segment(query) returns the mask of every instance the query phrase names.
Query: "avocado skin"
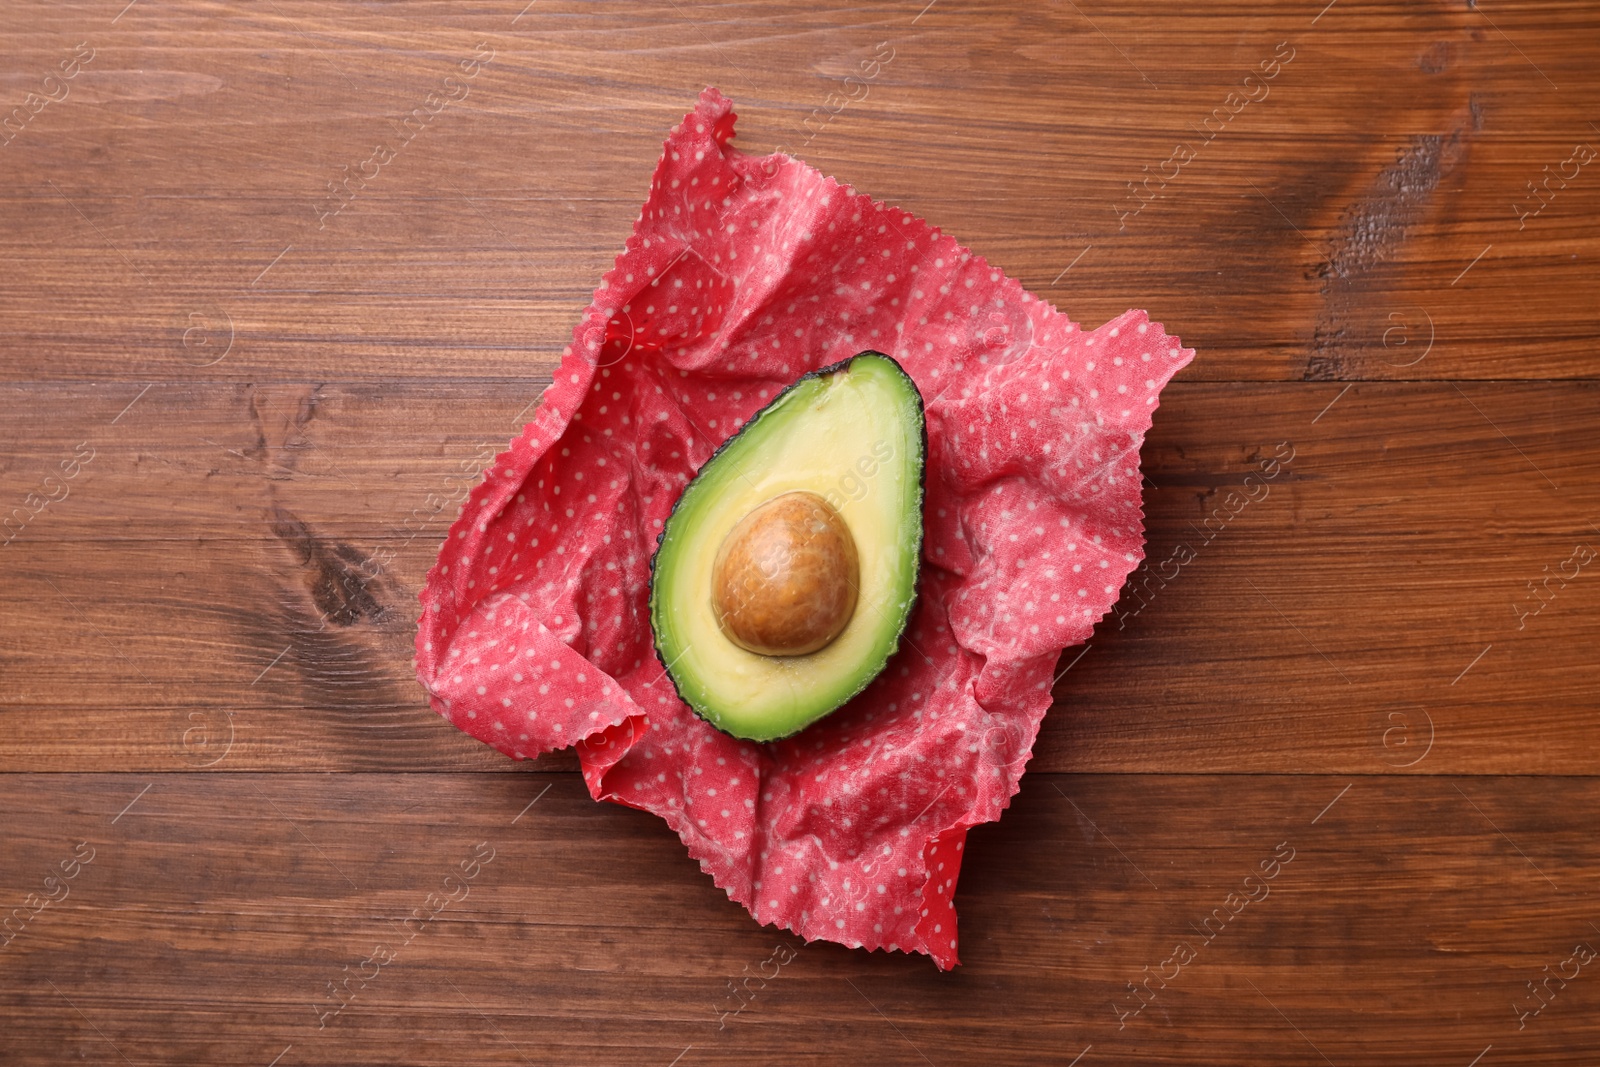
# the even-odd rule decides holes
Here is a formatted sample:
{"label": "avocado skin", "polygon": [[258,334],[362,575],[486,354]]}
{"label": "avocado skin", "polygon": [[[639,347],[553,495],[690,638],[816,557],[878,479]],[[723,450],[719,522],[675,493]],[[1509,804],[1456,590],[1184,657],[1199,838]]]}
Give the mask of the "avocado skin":
{"label": "avocado skin", "polygon": [[855,355],[803,374],[782,390],[745,422],[738,431],[723,441],[683,488],[664,522],[651,558],[650,579],[651,594],[649,602],[652,631],[652,649],[679,700],[705,722],[726,735],[744,743],[769,744],[791,738],[827,716],[822,716],[777,737],[759,742],[733,734],[707,719],[684,696],[655,638],[653,625],[656,591],[656,574],[661,543],[689,488],[704,470],[747,430],[753,426],[786,395],[808,380],[827,376],[847,368],[854,360],[863,356],[878,356],[896,369],[917,399],[917,424],[921,445],[917,468],[916,508],[919,514],[914,547],[915,568],[908,602],[901,625],[895,636],[895,648],[881,671],[865,678],[834,710],[853,699],[881,674],[899,651],[899,641],[916,608],[922,579],[921,548],[925,536],[921,513],[926,497],[926,488],[928,443],[925,401],[915,381],[893,357],[875,350],[863,350]]}

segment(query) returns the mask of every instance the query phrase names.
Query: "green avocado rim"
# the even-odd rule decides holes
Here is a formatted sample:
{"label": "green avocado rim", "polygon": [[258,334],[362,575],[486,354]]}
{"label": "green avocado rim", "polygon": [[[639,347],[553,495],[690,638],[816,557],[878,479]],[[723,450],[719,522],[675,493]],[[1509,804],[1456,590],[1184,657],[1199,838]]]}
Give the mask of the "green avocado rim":
{"label": "green avocado rim", "polygon": [[[739,429],[720,444],[684,485],[662,525],[651,555],[649,609],[652,650],[679,699],[704,722],[726,735],[746,743],[767,744],[787,739],[822,721],[855,698],[883,673],[900,649],[900,641],[917,606],[922,578],[922,550],[925,523],[922,513],[926,498],[928,438],[926,424],[926,403],[915,381],[895,358],[875,350],[863,350],[855,355],[800,375],[743,423]],[[657,566],[661,546],[684,497],[703,471],[783,398],[806,381],[831,375],[845,369],[858,358],[875,356],[887,363],[902,377],[916,399],[917,427],[921,446],[916,465],[915,507],[918,514],[913,551],[915,562],[908,599],[891,648],[882,665],[868,676],[833,708],[785,734],[761,741],[756,741],[729,732],[710,720],[684,695],[670,666],[662,655],[655,629]]]}

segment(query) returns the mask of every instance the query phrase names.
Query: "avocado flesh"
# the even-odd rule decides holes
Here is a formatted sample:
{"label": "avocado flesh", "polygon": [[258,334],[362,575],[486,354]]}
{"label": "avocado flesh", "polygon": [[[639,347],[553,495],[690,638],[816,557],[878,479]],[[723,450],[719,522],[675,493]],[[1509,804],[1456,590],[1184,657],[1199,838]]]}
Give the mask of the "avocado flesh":
{"label": "avocado flesh", "polygon": [[[657,652],[681,698],[699,715],[731,736],[757,741],[785,738],[841,706],[879,674],[895,650],[914,602],[922,533],[923,466],[926,441],[922,398],[908,375],[889,356],[868,352],[802,377],[777,396],[714,454],[685,488],[664,527],[653,564],[651,614]],[[712,605],[713,563],[724,538],[743,517],[775,496],[797,490],[814,492],[834,507],[850,530],[860,562],[856,607],[840,635],[819,650],[800,656],[765,656],[737,646],[720,628]]]}

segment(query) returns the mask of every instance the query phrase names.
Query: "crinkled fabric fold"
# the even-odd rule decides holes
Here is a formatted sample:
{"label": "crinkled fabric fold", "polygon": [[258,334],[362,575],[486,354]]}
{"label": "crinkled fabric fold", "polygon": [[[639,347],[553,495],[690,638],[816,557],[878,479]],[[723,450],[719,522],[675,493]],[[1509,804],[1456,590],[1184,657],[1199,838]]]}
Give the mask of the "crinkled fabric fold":
{"label": "crinkled fabric fold", "polygon": [[[1193,355],[1138,310],[1088,332],[922,219],[864,196],[787,156],[749,157],[732,148],[734,116],[728,99],[712,88],[668,138],[633,235],[597,290],[534,417],[471,493],[422,589],[416,669],[435,709],[459,728],[517,759],[576,745],[591,796],[658,813],[714,881],[761,922],[852,946],[926,953],[944,970],[958,963],[954,891],[968,827],[997,819],[1016,791],[1050,696],[1059,653],[1086,639],[1144,553],[1138,452],[1162,387]],[[652,551],[676,496],[717,447],[796,376],[871,348],[895,356],[927,401],[925,535],[919,598],[897,653],[869,688],[838,711],[782,743],[752,744],[719,733],[682,704],[654,652],[647,605]]]}

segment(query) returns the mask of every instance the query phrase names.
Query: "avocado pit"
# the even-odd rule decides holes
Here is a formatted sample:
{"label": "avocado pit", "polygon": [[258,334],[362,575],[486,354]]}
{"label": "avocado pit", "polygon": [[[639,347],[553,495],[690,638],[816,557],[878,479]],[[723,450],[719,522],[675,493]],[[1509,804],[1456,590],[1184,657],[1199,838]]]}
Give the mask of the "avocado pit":
{"label": "avocado pit", "polygon": [[824,648],[845,629],[855,609],[859,584],[859,559],[854,539],[838,511],[819,495],[805,490],[781,494],[756,507],[732,527],[717,551],[712,570],[712,607],[722,631],[732,642],[753,653],[770,656],[801,656]]}

